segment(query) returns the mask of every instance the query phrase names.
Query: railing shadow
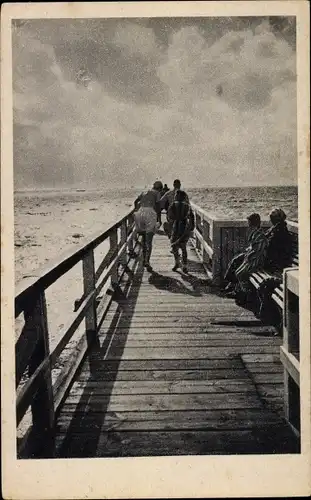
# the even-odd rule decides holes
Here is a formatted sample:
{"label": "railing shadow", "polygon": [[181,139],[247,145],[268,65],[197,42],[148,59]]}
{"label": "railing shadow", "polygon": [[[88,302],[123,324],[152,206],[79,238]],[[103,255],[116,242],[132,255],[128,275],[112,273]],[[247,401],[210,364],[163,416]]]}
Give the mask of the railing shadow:
{"label": "railing shadow", "polygon": [[[105,416],[109,407],[110,399],[114,384],[117,378],[119,367],[129,331],[129,327],[133,316],[143,274],[143,266],[139,260],[135,262],[134,269],[129,273],[130,277],[122,288],[117,288],[113,295],[113,301],[118,304],[102,343],[97,342],[90,350],[80,372],[85,369],[85,363],[88,363],[89,371],[89,376],[83,384],[81,396],[77,395],[77,403],[73,401],[73,415],[71,419],[65,436],[57,452],[57,456],[61,458],[85,458],[96,457],[97,449],[107,433],[102,430],[105,420]],[[74,398],[75,392],[71,392],[68,396]],[[96,382],[98,382],[97,391],[93,389]],[[66,407],[70,409],[70,403],[65,403]],[[80,379],[78,374],[76,380]]]}

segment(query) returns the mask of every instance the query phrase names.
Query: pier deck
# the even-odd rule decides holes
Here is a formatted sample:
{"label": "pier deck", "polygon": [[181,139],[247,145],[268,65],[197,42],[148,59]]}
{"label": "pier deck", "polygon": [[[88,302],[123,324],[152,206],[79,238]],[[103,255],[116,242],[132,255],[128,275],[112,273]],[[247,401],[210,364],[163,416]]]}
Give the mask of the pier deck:
{"label": "pier deck", "polygon": [[158,234],[155,238],[152,259],[153,275],[144,270],[139,259],[133,260],[121,283],[121,289],[115,296],[99,332],[98,341],[89,351],[76,377],[57,419],[56,457],[109,457],[175,455],[280,453],[298,452],[297,443],[282,417],[283,372],[279,356],[281,338],[273,336],[273,329],[262,325],[251,313],[235,305],[234,301],[220,296],[216,289],[210,285],[203,267],[193,248],[189,249],[189,275],[172,272],[173,261],[166,236]]}

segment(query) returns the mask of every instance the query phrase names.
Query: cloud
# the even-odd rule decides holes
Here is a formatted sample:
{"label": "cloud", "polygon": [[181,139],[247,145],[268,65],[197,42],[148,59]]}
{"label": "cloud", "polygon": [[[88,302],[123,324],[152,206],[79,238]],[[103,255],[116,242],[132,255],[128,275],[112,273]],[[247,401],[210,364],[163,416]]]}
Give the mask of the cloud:
{"label": "cloud", "polygon": [[126,185],[142,185],[160,177],[169,182],[178,175],[187,185],[230,184],[282,184],[296,181],[296,59],[293,47],[281,33],[288,30],[289,23],[276,30],[266,20],[251,27],[236,22],[237,29],[225,29],[220,35],[217,20],[190,24],[166,27],[165,20],[156,27],[126,20],[78,20],[67,22],[30,22],[14,28],[13,42],[14,118],[14,158],[16,186],[77,184]]}

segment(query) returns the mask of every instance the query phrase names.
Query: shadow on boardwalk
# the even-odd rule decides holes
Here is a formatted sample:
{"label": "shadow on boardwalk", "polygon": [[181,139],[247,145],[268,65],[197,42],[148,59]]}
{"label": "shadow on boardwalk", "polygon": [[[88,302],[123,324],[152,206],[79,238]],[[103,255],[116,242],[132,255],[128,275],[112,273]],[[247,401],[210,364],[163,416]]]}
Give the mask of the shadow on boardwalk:
{"label": "shadow on boardwalk", "polygon": [[[113,295],[113,301],[118,304],[101,346],[98,338],[88,353],[87,361],[89,368],[89,377],[85,383],[77,404],[72,404],[72,415],[67,431],[62,440],[58,445],[56,452],[56,457],[68,458],[85,457],[95,457],[103,423],[103,416],[107,411],[112,391],[118,372],[119,366],[127,339],[128,329],[135,311],[135,307],[143,274],[142,262],[136,261],[132,270],[128,269],[127,274],[131,277],[124,286],[124,290],[118,290]],[[101,380],[106,390],[105,397],[98,399],[98,395],[90,391],[90,383]],[[106,358],[114,358],[110,363],[110,367],[106,367],[105,374],[100,368]],[[124,335],[116,335],[120,326]],[[85,421],[87,419],[87,426],[92,433],[86,432]],[[126,303],[126,317],[123,319],[124,309]],[[85,368],[84,362],[81,368]]]}

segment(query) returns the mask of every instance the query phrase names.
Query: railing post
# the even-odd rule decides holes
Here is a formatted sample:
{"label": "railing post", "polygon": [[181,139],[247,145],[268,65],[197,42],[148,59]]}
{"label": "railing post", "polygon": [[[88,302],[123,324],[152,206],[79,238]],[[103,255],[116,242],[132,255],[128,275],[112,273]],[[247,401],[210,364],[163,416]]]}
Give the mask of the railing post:
{"label": "railing post", "polygon": [[[122,222],[121,226],[120,231],[121,229],[121,239],[120,243],[121,247],[126,243],[127,237],[127,221],[126,219]],[[120,258],[120,263],[124,266],[126,265],[127,257],[126,257],[127,255],[126,248]]]}
{"label": "railing post", "polygon": [[[54,412],[54,403],[51,372],[51,364],[49,368],[42,374],[40,384],[31,404],[32,416],[32,435],[33,437],[31,446],[35,447],[33,453],[43,458],[52,457],[54,445],[53,436],[55,415]],[[35,300],[34,307],[24,313],[25,321],[25,325],[27,329],[37,329],[37,343],[30,361],[28,371],[30,376],[33,374],[43,360],[50,355],[49,346],[47,314],[45,295],[43,290]]]}
{"label": "railing post", "polygon": [[213,246],[212,269],[212,276],[214,284],[220,284],[221,282],[221,226],[216,222],[218,221],[213,221],[212,228],[212,240]]}
{"label": "railing post", "polygon": [[283,344],[280,349],[281,359],[283,365],[284,375],[284,409],[285,417],[297,436],[300,432],[300,366],[299,362],[300,354],[299,327],[299,294],[298,269],[287,268],[283,270],[284,301],[283,316]]}
{"label": "railing post", "polygon": [[[128,231],[127,229],[128,235],[134,230],[134,216],[132,215],[130,215],[127,220],[128,222]],[[134,244],[133,237],[132,237],[129,242],[128,247],[128,254],[130,257],[133,256],[134,252]],[[132,224],[133,226],[131,229]]]}
{"label": "railing post", "polygon": [[[195,213],[195,227],[198,232],[200,232],[200,228],[199,227],[201,224],[201,218],[197,211]],[[195,241],[195,245],[197,250],[199,251],[201,247],[201,245],[199,239],[196,234]]]}
{"label": "railing post", "polygon": [[[95,289],[96,283],[95,276],[95,272],[94,251],[90,250],[83,258],[82,267],[83,265],[83,278],[84,296],[86,297]],[[96,335],[97,329],[96,300],[96,297],[94,296],[87,311],[86,310],[85,321],[86,331],[88,342],[88,344],[95,335]]]}
{"label": "railing post", "polygon": [[[117,228],[115,228],[111,234],[110,237],[110,250],[113,257],[117,254],[118,244],[118,239]],[[113,286],[117,285],[118,281],[118,262],[116,262],[111,271],[111,282],[112,286]]]}
{"label": "railing post", "polygon": [[[203,218],[202,222],[203,226],[202,234],[203,238],[204,241],[209,244],[209,223]],[[206,264],[206,266],[209,262],[210,258],[203,245],[203,250],[202,254],[203,264]]]}

